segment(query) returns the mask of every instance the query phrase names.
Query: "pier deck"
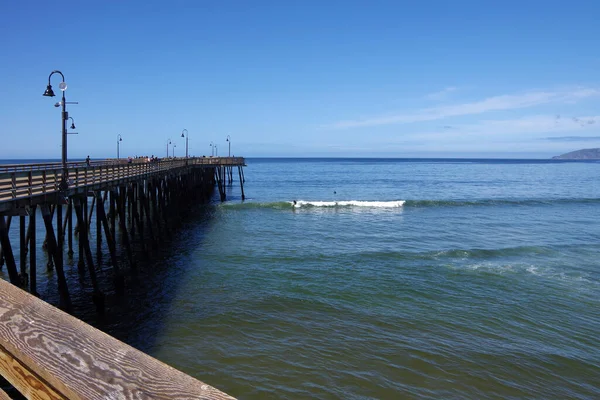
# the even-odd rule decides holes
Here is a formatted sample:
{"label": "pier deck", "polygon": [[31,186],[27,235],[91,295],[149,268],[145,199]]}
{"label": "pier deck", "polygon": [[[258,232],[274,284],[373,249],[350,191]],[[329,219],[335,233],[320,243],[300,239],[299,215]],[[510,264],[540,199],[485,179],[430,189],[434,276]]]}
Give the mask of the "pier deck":
{"label": "pier deck", "polygon": [[60,163],[22,164],[0,165],[0,213],[45,202],[55,203],[61,200],[57,195],[63,198],[91,190],[105,189],[154,176],[169,176],[185,174],[191,169],[198,168],[207,168],[214,169],[219,180],[221,168],[241,167],[245,165],[244,157],[203,157],[199,158],[166,159],[155,162],[148,162],[137,159],[133,162],[112,160],[91,162],[88,167],[85,162],[72,162],[67,164],[69,185],[68,189],[61,193],[59,186],[62,179],[63,170]]}

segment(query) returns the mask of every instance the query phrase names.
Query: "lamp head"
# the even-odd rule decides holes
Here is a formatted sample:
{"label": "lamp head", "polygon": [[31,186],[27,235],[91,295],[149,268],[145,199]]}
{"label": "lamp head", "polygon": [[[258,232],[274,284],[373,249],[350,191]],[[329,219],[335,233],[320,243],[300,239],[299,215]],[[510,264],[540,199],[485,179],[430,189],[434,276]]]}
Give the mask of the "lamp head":
{"label": "lamp head", "polygon": [[50,97],[54,97],[55,95],[53,91],[52,86],[49,84],[48,83],[46,90],[43,95],[44,96]]}
{"label": "lamp head", "polygon": [[122,137],[119,137],[119,141],[122,141]]}
{"label": "lamp head", "polygon": [[182,133],[181,136],[183,138],[186,136]]}
{"label": "lamp head", "polygon": [[71,129],[76,129],[75,124],[74,126],[74,122],[73,122],[70,128]]}

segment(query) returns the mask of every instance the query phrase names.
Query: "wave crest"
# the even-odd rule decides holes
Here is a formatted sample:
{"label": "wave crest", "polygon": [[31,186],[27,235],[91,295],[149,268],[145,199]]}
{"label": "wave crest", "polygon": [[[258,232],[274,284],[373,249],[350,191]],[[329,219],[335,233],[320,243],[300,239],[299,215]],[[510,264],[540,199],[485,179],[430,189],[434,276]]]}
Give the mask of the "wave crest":
{"label": "wave crest", "polygon": [[401,200],[393,201],[360,201],[356,200],[342,201],[309,201],[299,200],[289,202],[289,204],[296,208],[307,207],[358,207],[381,208],[393,208],[402,207],[405,201]]}

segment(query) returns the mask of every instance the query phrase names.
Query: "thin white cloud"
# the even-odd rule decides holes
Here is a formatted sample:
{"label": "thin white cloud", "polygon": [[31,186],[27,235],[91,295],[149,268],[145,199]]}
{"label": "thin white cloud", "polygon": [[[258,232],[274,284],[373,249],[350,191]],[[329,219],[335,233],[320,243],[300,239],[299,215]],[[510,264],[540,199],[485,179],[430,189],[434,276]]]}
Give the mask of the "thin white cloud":
{"label": "thin white cloud", "polygon": [[565,132],[572,132],[590,130],[599,130],[595,123],[600,120],[600,116],[565,117],[546,115],[537,115],[509,120],[494,120],[482,121],[477,124],[463,126],[463,131],[492,134],[496,133],[501,134],[529,134],[542,133]]}
{"label": "thin white cloud", "polygon": [[591,141],[600,143],[600,136],[564,136],[560,137],[553,137],[541,138],[540,140],[550,141],[555,142],[587,142]]}
{"label": "thin white cloud", "polygon": [[505,120],[489,120],[471,124],[453,125],[451,130],[441,128],[435,131],[413,132],[397,136],[396,143],[410,143],[414,146],[424,146],[428,148],[432,146],[469,146],[473,145],[480,146],[481,150],[495,148],[500,143],[510,143],[517,146],[525,141],[538,142],[542,139],[548,142],[552,142],[552,137],[560,138],[570,133],[579,138],[591,137],[597,137],[600,126],[600,116],[566,117],[559,118],[553,115],[535,115],[517,119]]}
{"label": "thin white cloud", "polygon": [[326,128],[337,129],[375,126],[410,123],[443,119],[450,117],[479,114],[496,111],[519,109],[552,103],[570,103],[586,98],[600,95],[600,89],[594,88],[576,88],[571,90],[539,91],[532,91],[520,94],[494,96],[475,102],[441,106],[421,109],[410,113],[403,113],[394,115],[355,120],[340,121],[326,126]]}
{"label": "thin white cloud", "polygon": [[450,93],[454,92],[457,89],[453,86],[449,86],[437,92],[431,93],[425,96],[425,99],[429,100],[438,101],[446,99]]}

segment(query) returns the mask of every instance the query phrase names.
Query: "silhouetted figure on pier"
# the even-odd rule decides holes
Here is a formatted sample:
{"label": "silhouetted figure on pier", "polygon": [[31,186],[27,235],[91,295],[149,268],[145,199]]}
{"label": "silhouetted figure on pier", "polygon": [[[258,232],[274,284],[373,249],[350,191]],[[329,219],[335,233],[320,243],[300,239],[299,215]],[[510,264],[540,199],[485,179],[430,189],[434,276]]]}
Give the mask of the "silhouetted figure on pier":
{"label": "silhouetted figure on pier", "polygon": [[86,166],[88,166],[89,168],[90,164],[90,157],[89,155],[87,156],[85,162],[86,160]]}

